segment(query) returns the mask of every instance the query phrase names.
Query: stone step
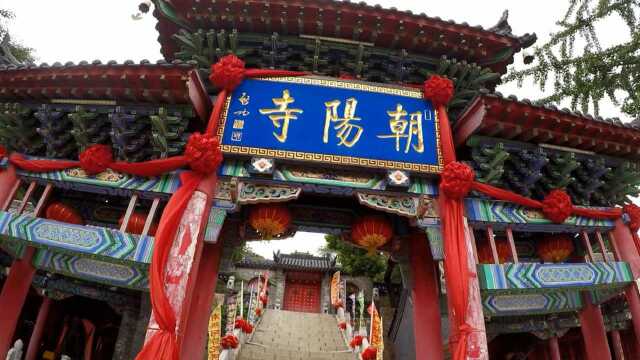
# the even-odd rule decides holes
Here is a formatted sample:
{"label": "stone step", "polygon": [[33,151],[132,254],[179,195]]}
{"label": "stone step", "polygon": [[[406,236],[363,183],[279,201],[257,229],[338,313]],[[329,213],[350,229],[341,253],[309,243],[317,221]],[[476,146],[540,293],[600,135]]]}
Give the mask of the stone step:
{"label": "stone step", "polygon": [[270,348],[249,344],[244,344],[238,358],[240,360],[355,360],[355,354],[351,352],[326,352],[306,351]]}
{"label": "stone step", "polygon": [[250,344],[246,343],[242,346],[238,360],[323,360],[327,359],[344,360],[355,360],[355,355],[351,352],[338,328],[336,319],[333,315],[296,312],[270,309],[266,311],[260,323],[256,329]]}

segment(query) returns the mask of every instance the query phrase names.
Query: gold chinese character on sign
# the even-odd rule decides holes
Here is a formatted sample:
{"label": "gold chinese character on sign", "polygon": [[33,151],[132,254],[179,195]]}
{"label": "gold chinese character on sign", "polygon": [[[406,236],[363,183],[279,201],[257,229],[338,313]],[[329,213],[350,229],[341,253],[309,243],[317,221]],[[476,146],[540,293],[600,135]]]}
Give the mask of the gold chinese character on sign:
{"label": "gold chinese character on sign", "polygon": [[[395,145],[396,151],[400,151],[400,147],[401,139],[406,139],[406,143],[404,149],[404,153],[408,153],[411,148],[418,153],[424,153],[424,143],[422,127],[422,112],[419,111],[408,114],[401,104],[397,104],[395,111],[387,111],[390,118],[389,123],[391,134],[387,135],[378,135],[378,138],[391,138],[395,139]],[[409,115],[409,119],[406,119],[407,115]],[[416,143],[414,144],[414,139]]]}
{"label": "gold chinese character on sign", "polygon": [[238,119],[234,119],[233,122],[233,129],[243,129],[244,127],[244,120]]}
{"label": "gold chinese character on sign", "polygon": [[280,134],[273,133],[274,137],[279,141],[283,143],[287,140],[289,124],[290,121],[298,118],[296,114],[303,113],[303,110],[293,108],[291,109],[287,107],[296,100],[290,96],[289,90],[284,89],[281,98],[272,98],[273,103],[278,107],[276,108],[271,108],[259,109],[260,113],[264,115],[268,115],[273,124],[276,128],[281,129]]}
{"label": "gold chinese character on sign", "polygon": [[350,98],[346,100],[343,115],[343,117],[339,117],[338,110],[341,103],[339,100],[336,100],[325,102],[326,110],[323,137],[323,142],[327,144],[329,135],[329,129],[333,123],[333,129],[336,130],[336,136],[339,140],[338,145],[344,145],[348,147],[352,147],[358,142],[363,131],[362,126],[353,123],[362,119],[354,116],[357,104],[357,100],[354,98]]}
{"label": "gold chinese character on sign", "polygon": [[232,114],[236,115],[243,116],[247,116],[251,113],[248,110],[244,109],[236,111]]}
{"label": "gold chinese character on sign", "polygon": [[250,96],[245,92],[243,92],[239,98],[239,102],[243,105],[245,106],[249,104],[250,98]]}

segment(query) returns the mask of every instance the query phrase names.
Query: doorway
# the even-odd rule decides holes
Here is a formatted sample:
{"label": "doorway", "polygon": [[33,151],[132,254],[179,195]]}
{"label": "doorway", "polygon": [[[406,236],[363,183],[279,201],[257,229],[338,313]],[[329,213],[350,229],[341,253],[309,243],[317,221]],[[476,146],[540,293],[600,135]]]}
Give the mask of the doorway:
{"label": "doorway", "polygon": [[286,273],[284,304],[284,310],[301,312],[316,313],[320,313],[322,274],[313,272],[295,272],[291,271]]}

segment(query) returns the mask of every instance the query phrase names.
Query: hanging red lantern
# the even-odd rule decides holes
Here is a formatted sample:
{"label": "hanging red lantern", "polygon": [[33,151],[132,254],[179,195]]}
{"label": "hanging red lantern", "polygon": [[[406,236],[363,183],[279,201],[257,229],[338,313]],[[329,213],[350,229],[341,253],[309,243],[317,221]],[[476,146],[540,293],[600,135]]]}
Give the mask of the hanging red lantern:
{"label": "hanging red lantern", "polygon": [[288,208],[279,204],[265,204],[255,206],[251,209],[248,220],[251,227],[259,233],[262,239],[267,240],[281,236],[287,231],[291,223],[291,215]]}
{"label": "hanging red lantern", "polygon": [[[508,243],[506,239],[496,237],[495,240],[496,248],[498,255],[499,263],[504,263],[511,258],[510,253],[510,248]],[[477,250],[477,254],[479,263],[488,263],[486,264],[494,263],[493,255],[489,241],[485,241],[478,246]]]}
{"label": "hanging red lantern", "polygon": [[538,256],[545,262],[552,262],[556,263],[565,261],[574,251],[574,246],[572,237],[567,234],[551,234],[545,236],[536,243]]}
{"label": "hanging red lantern", "polygon": [[[140,212],[133,212],[130,217],[125,232],[139,235],[142,234],[147,217],[147,214]],[[157,225],[154,221],[151,225],[148,232],[149,236],[150,235],[154,237],[157,229]],[[121,226],[126,214],[122,215],[118,221],[118,224]]]}
{"label": "hanging red lantern", "polygon": [[367,249],[370,254],[375,253],[376,249],[386,244],[393,237],[393,230],[389,221],[385,218],[381,216],[365,216],[356,220],[352,226],[351,235],[351,239],[354,243]]}
{"label": "hanging red lantern", "polygon": [[72,207],[63,203],[59,202],[54,202],[49,204],[45,212],[45,217],[48,219],[63,222],[80,225],[84,223],[82,218],[80,214]]}

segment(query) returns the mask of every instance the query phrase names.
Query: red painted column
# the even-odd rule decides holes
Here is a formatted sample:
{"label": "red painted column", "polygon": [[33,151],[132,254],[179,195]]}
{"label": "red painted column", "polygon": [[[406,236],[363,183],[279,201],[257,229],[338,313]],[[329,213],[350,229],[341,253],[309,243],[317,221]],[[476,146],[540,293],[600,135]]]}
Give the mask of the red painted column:
{"label": "red painted column", "polygon": [[25,358],[25,360],[36,360],[36,356],[38,355],[39,346],[41,341],[42,335],[47,319],[52,300],[48,297],[44,296],[42,303],[39,310],[34,328],[31,336],[29,342]]}
{"label": "red painted column", "polygon": [[13,188],[17,181],[17,178],[15,169],[13,166],[9,166],[6,170],[0,172],[0,207],[4,205],[11,193],[12,188]]}
{"label": "red painted column", "polygon": [[441,330],[441,321],[437,281],[437,274],[433,258],[424,235],[410,235],[409,254],[412,279],[412,294],[414,317],[413,315],[416,360],[440,360],[444,358]]}
{"label": "red painted column", "polygon": [[187,325],[182,334],[181,359],[201,359],[206,350],[207,338],[207,328],[215,291],[218,275],[219,268],[223,247],[219,238],[218,243],[212,244],[204,244],[198,271],[195,288],[185,324]]}
{"label": "red painted column", "polygon": [[551,355],[551,359],[554,360],[561,360],[560,350],[558,342],[558,338],[555,336],[551,337],[548,341],[549,343],[549,351]]}
{"label": "red painted column", "polygon": [[[628,226],[619,219],[615,221],[616,226],[612,232],[611,240],[615,243],[618,255],[621,260],[629,263],[633,277],[636,279],[640,277],[640,255],[634,243],[633,236]],[[640,348],[640,296],[637,285],[633,284],[625,290],[625,294],[632,317],[632,322],[635,335],[636,348]]]}
{"label": "red painted column", "polygon": [[614,350],[615,359],[618,360],[624,360],[624,353],[622,344],[620,334],[618,330],[612,330],[610,333],[612,342],[612,346]]}
{"label": "red painted column", "polygon": [[11,346],[14,334],[18,321],[35,273],[35,269],[31,263],[35,249],[28,246],[22,259],[15,259],[11,267],[9,275],[5,282],[0,295],[0,354],[6,354]]}
{"label": "red painted column", "polygon": [[588,360],[611,360],[611,354],[609,348],[603,317],[599,307],[597,305],[593,305],[587,297],[584,298],[585,306],[579,313],[582,334],[585,346],[585,352]]}

